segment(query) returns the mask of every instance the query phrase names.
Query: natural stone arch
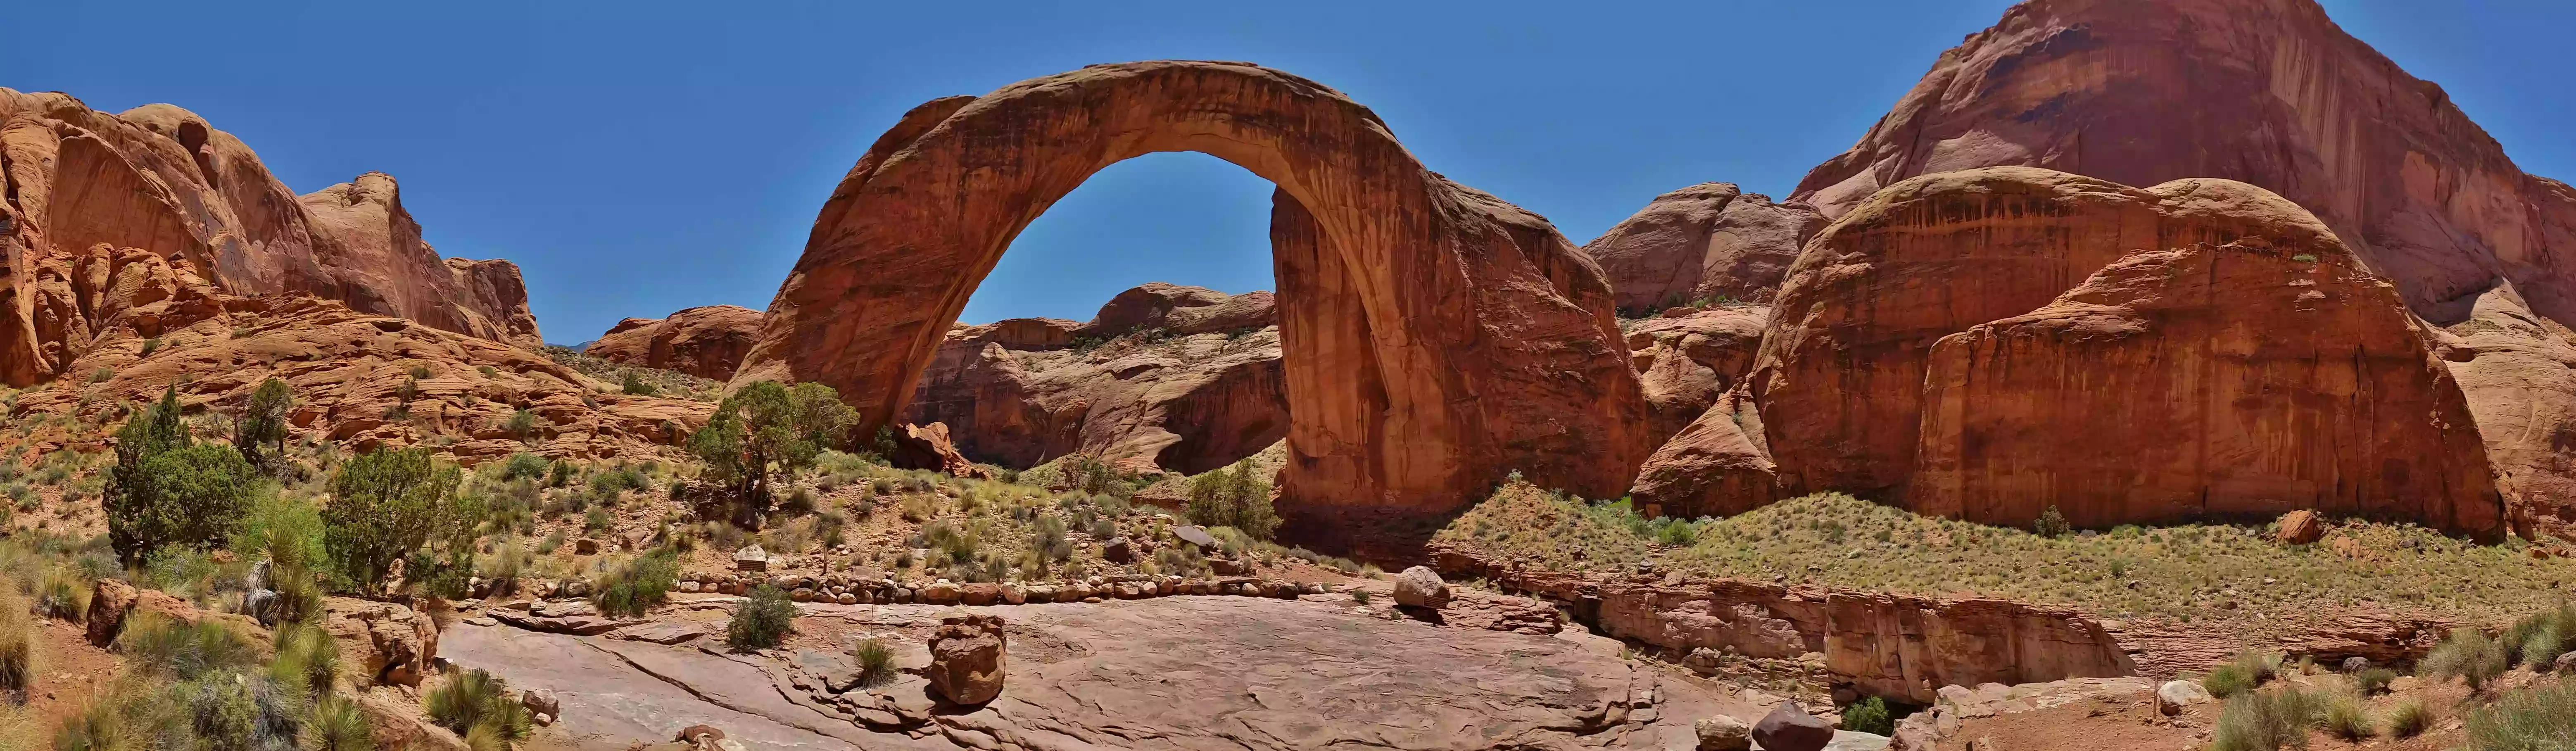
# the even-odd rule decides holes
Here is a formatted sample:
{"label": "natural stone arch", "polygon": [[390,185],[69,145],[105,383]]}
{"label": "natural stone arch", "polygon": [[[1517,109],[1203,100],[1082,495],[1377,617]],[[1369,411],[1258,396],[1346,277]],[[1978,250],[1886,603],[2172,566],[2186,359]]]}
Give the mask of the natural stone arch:
{"label": "natural stone arch", "polygon": [[847,173],[819,215],[804,253],[771,304],[768,324],[733,380],[815,380],[838,388],[870,430],[891,420],[971,294],[1018,233],[1060,197],[1109,164],[1155,151],[1197,151],[1224,159],[1274,183],[1273,239],[1292,424],[1280,508],[1308,533],[1346,529],[1353,515],[1431,516],[1463,508],[1514,469],[1541,484],[1595,496],[1617,495],[1647,451],[1646,406],[1617,335],[1607,283],[1598,268],[1541,217],[1430,172],[1414,159],[1371,111],[1333,90],[1295,76],[1245,63],[1158,61],[1092,67],[1012,84],[985,96],[935,99],[908,112]]}

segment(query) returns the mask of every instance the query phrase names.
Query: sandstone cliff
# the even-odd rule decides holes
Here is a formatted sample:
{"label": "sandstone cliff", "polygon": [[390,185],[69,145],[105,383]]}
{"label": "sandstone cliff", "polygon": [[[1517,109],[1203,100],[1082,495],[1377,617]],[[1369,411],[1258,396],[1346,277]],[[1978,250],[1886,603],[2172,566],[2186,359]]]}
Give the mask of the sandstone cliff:
{"label": "sandstone cliff", "polygon": [[729,379],[758,335],[766,317],[763,313],[730,304],[687,308],[662,319],[625,318],[582,349],[584,354],[623,364],[678,371],[701,377],[718,380]]}
{"label": "sandstone cliff", "polygon": [[[538,341],[515,266],[499,260],[449,265],[418,241],[418,227],[400,208],[389,178],[373,175],[300,199],[269,173],[246,145],[183,109],[156,103],[111,116],[60,93],[25,94],[0,88],[0,177],[9,200],[0,209],[0,242],[11,246],[6,313],[0,313],[0,380],[20,387],[58,376],[101,334],[101,319],[76,300],[95,291],[78,269],[140,249],[225,295],[251,296],[301,292],[346,301],[364,311],[412,318],[436,327],[531,347]],[[318,203],[349,209],[316,212]]]}
{"label": "sandstone cliff", "polygon": [[1088,453],[1130,470],[1199,473],[1251,455],[1287,435],[1289,415],[1274,297],[1266,291],[1235,295],[1157,282],[1120,293],[1087,324],[1057,319],[1011,319],[981,326],[954,325],[917,388],[903,420],[914,424],[946,423],[959,449],[972,459],[1025,468],[1068,453]]}
{"label": "sandstone cliff", "polygon": [[1735,184],[1710,182],[1659,195],[1637,213],[1585,245],[1583,250],[1598,262],[1613,287],[1615,303],[1624,315],[1643,315],[1658,308],[1724,300],[1766,303],[1804,243],[1823,227],[1826,219],[1812,208],[1798,203],[1780,204],[1761,194],[1743,194]]}
{"label": "sandstone cliff", "polygon": [[2143,190],[2059,172],[2005,166],[1903,180],[1853,207],[1811,243],[1782,288],[1750,382],[1785,493],[1852,490],[1927,513],[2005,524],[2026,524],[2050,503],[2079,525],[2264,517],[2299,508],[2410,519],[2456,531],[2490,535],[2502,529],[2502,511],[2467,401],[2391,284],[2364,269],[2337,236],[2299,207],[2254,186],[2223,180],[2182,180]]}
{"label": "sandstone cliff", "polygon": [[2412,312],[2474,343],[2450,356],[2515,517],[2532,520],[2576,518],[2576,442],[2549,438],[2576,430],[2552,385],[2570,364],[2560,330],[2576,311],[2576,191],[2563,182],[2526,174],[2433,83],[2417,79],[2335,25],[2313,0],[2114,2],[2106,0],[2035,0],[2011,8],[1999,23],[1940,56],[1922,80],[1849,150],[1813,169],[1789,198],[1838,217],[1880,189],[1916,175],[1999,165],[2040,166],[2137,186],[2195,177],[2227,178],[2266,188],[2307,208],[2353,250],[2364,267],[2393,283]]}

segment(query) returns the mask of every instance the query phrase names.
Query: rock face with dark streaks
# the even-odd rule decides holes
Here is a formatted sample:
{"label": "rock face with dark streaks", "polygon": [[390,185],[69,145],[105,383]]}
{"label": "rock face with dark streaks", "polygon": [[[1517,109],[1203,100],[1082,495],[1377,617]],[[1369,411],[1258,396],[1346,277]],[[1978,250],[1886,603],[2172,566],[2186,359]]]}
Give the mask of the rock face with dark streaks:
{"label": "rock face with dark streaks", "polygon": [[2048,170],[2006,167],[1929,175],[1897,183],[1847,212],[1812,243],[1783,287],[1751,381],[1784,492],[1846,490],[1932,514],[1999,524],[2027,524],[2052,503],[2079,527],[2214,517],[2268,518],[2293,509],[2411,519],[2458,532],[2487,535],[2503,531],[2503,512],[2467,401],[2392,285],[2363,268],[2337,236],[2299,207],[2254,186],[2223,180],[2181,180],[2144,190]]}
{"label": "rock face with dark streaks", "polygon": [[804,254],[772,303],[768,325],[734,380],[812,380],[834,386],[857,408],[868,430],[898,418],[972,290],[1029,216],[1110,163],[1157,150],[1196,150],[1226,159],[1276,183],[1272,229],[1290,426],[1280,508],[1290,528],[1328,535],[1384,526],[1350,523],[1380,516],[1422,517],[1462,508],[1513,469],[1547,485],[1600,497],[1622,490],[1649,447],[1645,403],[1613,322],[1610,289],[1598,267],[1541,217],[1432,173],[1414,160],[1371,112],[1336,91],[1285,73],[1240,63],[1161,61],[1097,66],[1014,84],[984,96],[941,98],[910,111],[854,165],[819,216]]}

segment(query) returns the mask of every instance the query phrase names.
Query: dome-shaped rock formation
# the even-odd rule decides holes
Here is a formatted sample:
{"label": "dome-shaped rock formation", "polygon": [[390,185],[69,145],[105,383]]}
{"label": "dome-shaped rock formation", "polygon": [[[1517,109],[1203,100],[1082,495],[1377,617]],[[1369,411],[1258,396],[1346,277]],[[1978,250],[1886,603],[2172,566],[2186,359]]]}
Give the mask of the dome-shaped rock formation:
{"label": "dome-shaped rock formation", "polygon": [[1925,512],[2001,524],[2027,524],[2053,503],[2075,524],[2092,526],[2218,517],[2264,518],[2294,509],[2407,518],[2458,532],[2500,532],[2503,514],[2467,403],[2392,285],[2365,270],[2326,225],[2273,193],[2229,180],[2182,180],[2143,190],[2048,170],[2006,167],[1929,175],[1896,183],[1853,208],[1812,242],[1784,285],[1750,383],[1786,493],[1845,489]]}
{"label": "dome-shaped rock formation", "polygon": [[1780,204],[1761,194],[1745,194],[1733,183],[1708,182],[1657,196],[1644,208],[1582,247],[1600,265],[1613,287],[1616,306],[1627,315],[1642,315],[1660,308],[1723,298],[1745,302],[1767,302],[1805,242],[1825,225],[1825,217],[1803,204]]}
{"label": "dome-shaped rock formation", "polygon": [[660,319],[626,318],[585,347],[582,353],[617,363],[677,371],[704,378],[722,380],[730,378],[758,336],[767,316],[762,313],[731,304],[687,308]]}
{"label": "dome-shaped rock formation", "polygon": [[804,253],[770,305],[770,321],[735,379],[815,380],[837,387],[870,427],[894,420],[977,283],[1030,218],[1107,164],[1154,151],[1202,150],[1276,183],[1272,229],[1291,424],[1281,508],[1293,531],[1339,533],[1357,516],[1437,514],[1464,506],[1515,468],[1535,482],[1597,497],[1618,493],[1648,449],[1644,399],[1612,320],[1610,290],[1597,267],[1541,217],[1431,173],[1405,151],[1373,113],[1332,89],[1287,74],[1241,63],[1163,61],[1097,66],[1017,83],[984,96],[937,99],[906,114],[849,172],[819,216]]}

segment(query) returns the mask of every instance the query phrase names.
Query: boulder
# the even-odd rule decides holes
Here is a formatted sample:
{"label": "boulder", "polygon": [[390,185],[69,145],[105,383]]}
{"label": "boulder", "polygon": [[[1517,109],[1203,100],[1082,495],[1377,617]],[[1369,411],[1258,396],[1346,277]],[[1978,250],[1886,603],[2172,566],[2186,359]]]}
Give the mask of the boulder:
{"label": "boulder", "polygon": [[2302,545],[2314,543],[2323,536],[2322,526],[2316,514],[2310,510],[2300,509],[2283,514],[2277,521],[2275,536],[2280,543],[2288,545]]}
{"label": "boulder", "polygon": [[1002,691],[1006,668],[1006,642],[1003,619],[997,616],[971,615],[946,617],[928,642],[932,663],[925,671],[932,689],[952,703],[963,705],[980,705],[990,701]]}
{"label": "boulder", "polygon": [[756,338],[766,318],[764,313],[731,304],[686,308],[661,319],[626,318],[620,321],[583,349],[583,354],[614,362],[682,372],[703,378],[722,380],[729,378]]}
{"label": "boulder", "polygon": [[936,605],[950,605],[959,604],[963,597],[963,588],[956,584],[944,581],[939,581],[920,589],[919,593],[923,602]]}
{"label": "boulder", "polygon": [[737,550],[733,555],[733,561],[738,571],[754,572],[765,571],[768,567],[770,555],[758,544],[752,544]]}
{"label": "boulder", "polygon": [[1696,751],[1749,751],[1752,741],[1751,728],[1742,721],[1727,715],[1716,715],[1695,721],[1694,729],[1697,740]]}
{"label": "boulder", "polygon": [[964,605],[979,606],[996,604],[1002,600],[1002,586],[994,583],[970,583],[960,587],[960,600]]}
{"label": "boulder", "polygon": [[2576,674],[2576,651],[2560,654],[2552,663],[2554,673],[2561,675],[2567,675]]}
{"label": "boulder", "polygon": [[894,431],[895,451],[890,460],[896,467],[938,471],[955,477],[968,478],[993,479],[989,471],[977,466],[961,454],[951,440],[947,425],[934,422],[927,425],[903,424]]}
{"label": "boulder", "polygon": [[1752,739],[1766,751],[1821,751],[1835,740],[1835,729],[1832,724],[1808,714],[1794,701],[1785,701],[1756,723],[1751,731]]}
{"label": "boulder", "polygon": [[1282,347],[1291,445],[1305,448],[1283,470],[1278,505],[1289,533],[1358,534],[1340,523],[1347,517],[1437,516],[1469,506],[1514,468],[1536,483],[1591,497],[1616,496],[1649,450],[1643,395],[1610,319],[1612,292],[1597,267],[1540,216],[1456,184],[1420,165],[1367,108],[1311,81],[1246,63],[1155,61],[1093,66],[1004,87],[983,97],[947,97],[912,109],[860,158],[824,205],[806,248],[771,304],[769,321],[733,381],[813,381],[832,386],[858,410],[863,429],[894,424],[974,286],[1029,217],[1106,164],[1161,149],[1205,150],[1275,182],[1272,224],[1281,335],[1313,345]]}
{"label": "boulder", "polygon": [[1202,527],[1194,525],[1180,525],[1172,528],[1173,533],[1176,538],[1199,549],[1203,553],[1216,550],[1220,547],[1220,543]]}
{"label": "boulder", "polygon": [[1450,588],[1435,571],[1426,566],[1416,566],[1408,568],[1395,578],[1394,598],[1398,605],[1435,609],[1446,607],[1452,596]]}
{"label": "boulder", "polygon": [[2352,656],[2346,658],[2341,664],[2341,671],[2347,675],[2356,674],[2372,668],[2372,663],[2367,657],[2359,656]]}
{"label": "boulder", "polygon": [[599,553],[601,546],[599,540],[589,537],[584,537],[576,539],[575,550],[575,555],[595,555]]}
{"label": "boulder", "polygon": [[531,689],[522,694],[521,703],[532,712],[560,718],[560,701],[552,691],[544,689]]}
{"label": "boulder", "polygon": [[1132,563],[1137,557],[1133,546],[1127,538],[1119,537],[1112,539],[1103,545],[1102,552],[1103,558],[1111,563],[1124,564]]}
{"label": "boulder", "polygon": [[2156,693],[2158,711],[2165,716],[2175,716],[2185,711],[2188,707],[2212,701],[2212,696],[2197,681],[2173,680],[2160,685]]}
{"label": "boulder", "polygon": [[140,596],[136,588],[120,580],[107,578],[95,580],[89,607],[85,614],[86,638],[91,645],[104,649],[112,645],[122,626],[124,619]]}

